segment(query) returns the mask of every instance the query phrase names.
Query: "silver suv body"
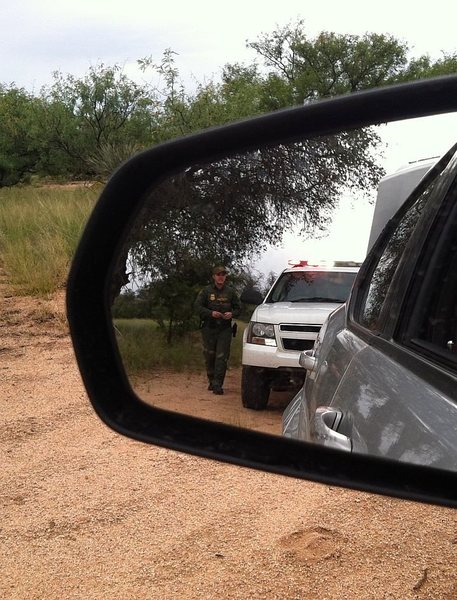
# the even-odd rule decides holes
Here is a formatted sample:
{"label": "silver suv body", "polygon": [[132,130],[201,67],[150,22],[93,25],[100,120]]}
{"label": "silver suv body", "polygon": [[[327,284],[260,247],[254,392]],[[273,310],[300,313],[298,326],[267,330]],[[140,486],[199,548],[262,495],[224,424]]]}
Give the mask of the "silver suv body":
{"label": "silver suv body", "polygon": [[347,303],[331,314],[321,330],[313,350],[301,354],[300,363],[307,371],[306,383],[287,408],[283,417],[283,434],[289,437],[352,451],[455,470],[457,465],[457,144],[431,169],[382,232],[361,268]]}
{"label": "silver suv body", "polygon": [[322,325],[330,313],[346,301],[359,267],[361,263],[352,263],[310,264],[306,261],[298,261],[295,265],[284,270],[276,280],[265,297],[253,312],[250,322],[244,333],[242,357],[242,402],[245,407],[259,410],[267,406],[270,389],[281,390],[302,387],[305,373],[299,364],[300,352],[312,348]]}

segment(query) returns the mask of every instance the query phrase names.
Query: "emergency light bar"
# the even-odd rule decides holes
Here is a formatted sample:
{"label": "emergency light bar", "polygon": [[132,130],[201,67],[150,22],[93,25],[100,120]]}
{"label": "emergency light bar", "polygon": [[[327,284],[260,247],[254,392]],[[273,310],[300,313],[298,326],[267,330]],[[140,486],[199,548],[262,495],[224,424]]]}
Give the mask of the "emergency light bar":
{"label": "emergency light bar", "polygon": [[353,261],[333,261],[329,260],[315,261],[302,260],[298,259],[297,260],[291,259],[288,262],[289,267],[293,268],[296,267],[360,267],[362,263]]}
{"label": "emergency light bar", "polygon": [[319,261],[297,260],[290,259],[288,263],[290,267],[331,267],[335,266],[334,261],[330,261],[326,260]]}

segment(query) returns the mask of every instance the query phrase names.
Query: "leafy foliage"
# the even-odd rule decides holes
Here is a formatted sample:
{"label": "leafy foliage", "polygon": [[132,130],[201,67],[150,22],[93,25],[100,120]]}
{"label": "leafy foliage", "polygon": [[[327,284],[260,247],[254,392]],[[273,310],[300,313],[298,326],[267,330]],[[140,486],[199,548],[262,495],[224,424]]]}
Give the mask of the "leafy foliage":
{"label": "leafy foliage", "polygon": [[57,163],[78,177],[97,174],[97,165],[102,164],[101,172],[105,175],[106,163],[106,149],[111,148],[111,158],[117,153],[125,158],[125,148],[139,148],[150,143],[151,115],[154,99],[148,91],[131,80],[122,72],[119,66],[108,67],[102,64],[91,68],[85,77],[78,79],[70,75],[64,76],[58,72],[54,73],[54,84],[41,92],[46,109],[42,125],[42,137],[46,140],[49,151],[48,159],[50,163]]}
{"label": "leafy foliage", "polygon": [[[341,35],[325,31],[310,39],[302,20],[263,35],[249,44],[264,64],[226,64],[219,79],[198,84],[193,94],[186,91],[176,67],[174,51],[167,48],[159,61],[150,56],[137,61],[145,76],[149,73],[160,77],[160,86],[146,81],[140,84],[127,77],[120,66],[95,65],[82,79],[56,72],[52,84],[35,96],[18,87],[0,85],[0,187],[15,185],[35,176],[105,180],[118,165],[141,149],[172,138],[231,121],[333,96],[404,81],[457,72],[457,54],[444,54],[438,61],[426,56],[410,57],[409,46],[386,34]],[[334,137],[259,151],[243,157],[234,157],[203,167],[197,165],[164,184],[152,195],[122,254],[113,280],[112,295],[114,299],[129,279],[128,272],[133,270],[142,280],[144,289],[135,294],[135,300],[163,326],[180,331],[192,326],[191,299],[200,286],[207,283],[211,265],[217,262],[230,266],[235,277],[246,278],[244,263],[270,243],[277,243],[285,230],[298,224],[308,233],[325,227],[343,189],[365,191],[373,188],[383,173],[376,164],[381,141],[371,129]]]}
{"label": "leafy foliage", "polygon": [[42,144],[37,129],[37,120],[41,107],[40,101],[32,96],[23,89],[0,85],[0,187],[26,182],[35,171],[40,154]]}
{"label": "leafy foliage", "polygon": [[146,81],[140,84],[127,77],[120,65],[108,66],[102,63],[90,68],[87,74],[80,78],[55,72],[53,83],[34,95],[12,85],[0,85],[0,186],[13,185],[35,175],[80,179],[97,178],[103,179],[121,162],[139,150],[158,142],[216,125],[262,113],[327,97],[409,80],[457,72],[457,53],[446,54],[434,61],[427,55],[409,58],[409,47],[392,36],[367,33],[363,36],[341,35],[324,31],[314,38],[308,38],[303,20],[267,33],[249,44],[265,62],[262,68],[255,62],[249,65],[228,64],[222,69],[219,83],[212,80],[198,84],[193,94],[186,92],[175,63],[175,52],[167,48],[159,62],[148,56],[137,61],[146,76],[151,73],[162,81],[161,87]]}
{"label": "leafy foliage", "polygon": [[250,256],[263,250],[268,243],[279,243],[285,228],[301,223],[303,230],[324,227],[327,219],[335,205],[342,188],[371,189],[382,174],[372,150],[380,143],[376,134],[371,129],[266,149],[225,159],[203,167],[194,167],[164,183],[153,191],[134,229],[132,250],[138,269],[154,274],[182,271],[183,275],[189,270],[216,263],[239,266]]}
{"label": "leafy foliage", "polygon": [[269,74],[270,89],[274,89],[278,79],[290,89],[287,100],[297,103],[358,91],[395,82],[407,63],[407,46],[399,42],[391,36],[375,34],[366,34],[361,37],[353,35],[340,35],[328,32],[322,32],[313,40],[308,39],[305,33],[303,21],[299,21],[297,25],[279,29],[271,34],[261,36],[258,41],[248,44],[264,58],[267,66],[272,68]]}
{"label": "leafy foliage", "polygon": [[[237,273],[242,273],[245,261],[262,251],[267,245],[280,242],[284,230],[301,222],[303,230],[323,227],[343,187],[364,190],[372,188],[381,174],[371,150],[379,144],[376,135],[368,130],[264,149],[215,162],[209,165],[191,167],[153,190],[132,230],[131,236],[123,255],[128,257],[134,272],[148,282],[170,328],[169,337],[173,328],[183,330],[192,324],[192,305],[199,288],[207,283],[211,265],[227,264]],[[126,265],[122,259],[120,269]]]}

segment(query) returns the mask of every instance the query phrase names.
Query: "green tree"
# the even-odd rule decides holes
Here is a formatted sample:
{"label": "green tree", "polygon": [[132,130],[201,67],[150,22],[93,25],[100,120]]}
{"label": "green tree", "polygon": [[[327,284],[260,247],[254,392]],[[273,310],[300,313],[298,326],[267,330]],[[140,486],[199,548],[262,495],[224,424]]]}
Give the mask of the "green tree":
{"label": "green tree", "polygon": [[81,79],[55,72],[53,85],[42,90],[42,98],[46,108],[45,118],[41,124],[43,137],[46,141],[49,149],[48,158],[49,164],[60,165],[62,171],[72,171],[75,175],[86,176],[106,171],[107,162],[111,164],[116,161],[116,155],[121,160],[128,158],[131,152],[151,144],[153,136],[153,111],[155,102],[150,89],[137,84],[126,76],[118,65],[111,67],[101,64],[90,68],[88,74]]}
{"label": "green tree", "polygon": [[143,58],[137,62],[144,73],[150,70],[161,78],[164,86],[155,89],[156,96],[162,99],[156,113],[157,123],[156,133],[158,142],[189,134],[207,128],[254,115],[264,111],[260,105],[261,87],[263,83],[256,66],[228,65],[223,69],[221,84],[210,80],[203,84],[198,82],[194,94],[187,93],[175,63],[175,52],[168,48],[164,53],[160,63],[155,63],[152,57]]}
{"label": "green tree", "polygon": [[41,108],[40,101],[24,90],[13,85],[7,86],[0,85],[0,186],[8,186],[23,182],[36,170],[39,161],[41,144],[37,131],[37,116]]}
{"label": "green tree", "polygon": [[[337,200],[342,188],[371,189],[381,173],[371,152],[378,142],[374,133],[367,130],[263,149],[218,161],[208,165],[197,165],[166,181],[152,191],[132,229],[130,238],[122,253],[115,279],[119,285],[125,284],[127,256],[130,269],[143,279],[150,280],[158,291],[158,296],[168,314],[168,320],[183,323],[189,316],[177,318],[176,314],[184,315],[189,306],[191,293],[206,283],[213,264],[224,264],[242,275],[244,264],[270,244],[279,243],[284,230],[301,223],[304,230],[323,227]],[[366,152],[354,153],[354,145]]]}
{"label": "green tree", "polygon": [[410,80],[446,74],[455,73],[457,64],[456,55],[445,55],[435,63],[429,56],[409,59],[409,48],[407,44],[399,41],[391,35],[368,33],[362,36],[321,32],[315,39],[307,37],[304,21],[300,20],[296,23],[280,28],[269,34],[262,34],[257,41],[248,43],[264,60],[266,71],[264,75],[264,91],[262,102],[265,109],[269,110],[292,105]]}
{"label": "green tree", "polygon": [[430,57],[426,55],[410,61],[402,74],[396,79],[399,81],[406,81],[416,79],[421,79],[438,76],[453,74],[457,73],[457,53],[449,54],[443,53],[442,57],[436,61],[432,61]]}

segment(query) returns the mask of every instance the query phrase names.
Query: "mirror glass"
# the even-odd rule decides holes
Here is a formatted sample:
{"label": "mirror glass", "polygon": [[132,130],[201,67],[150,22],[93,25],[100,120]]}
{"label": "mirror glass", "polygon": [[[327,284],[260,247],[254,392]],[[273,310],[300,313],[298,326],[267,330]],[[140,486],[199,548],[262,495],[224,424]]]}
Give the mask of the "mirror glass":
{"label": "mirror glass", "polygon": [[[320,138],[262,148],[207,164],[192,165],[151,190],[120,254],[112,281],[112,317],[119,349],[133,389],[143,401],[155,407],[282,436],[284,411],[302,386],[306,371],[299,364],[300,351],[310,349],[326,315],[344,302],[358,267],[367,254],[379,180],[409,163],[443,155],[457,140],[457,116],[445,115],[372,127]],[[258,324],[245,333],[256,305],[238,300],[247,289],[264,297],[290,260],[305,261],[316,269],[294,273],[278,283],[268,305],[269,312],[259,313]],[[348,438],[344,414],[322,414],[321,425]],[[251,340],[248,364],[266,368],[242,372],[243,335]],[[213,380],[209,382],[203,348],[204,339],[209,357],[215,352],[220,363],[211,367]],[[284,341],[275,341],[275,326],[285,327]],[[270,368],[279,366],[282,376],[269,380]],[[303,305],[313,316],[303,320]],[[336,440],[335,446],[345,448],[346,441]],[[221,362],[229,354],[225,374]],[[333,266],[335,270],[329,274],[324,268]],[[391,425],[398,435],[398,422]],[[215,346],[215,337],[225,338]],[[294,329],[287,337],[287,327]]]}

